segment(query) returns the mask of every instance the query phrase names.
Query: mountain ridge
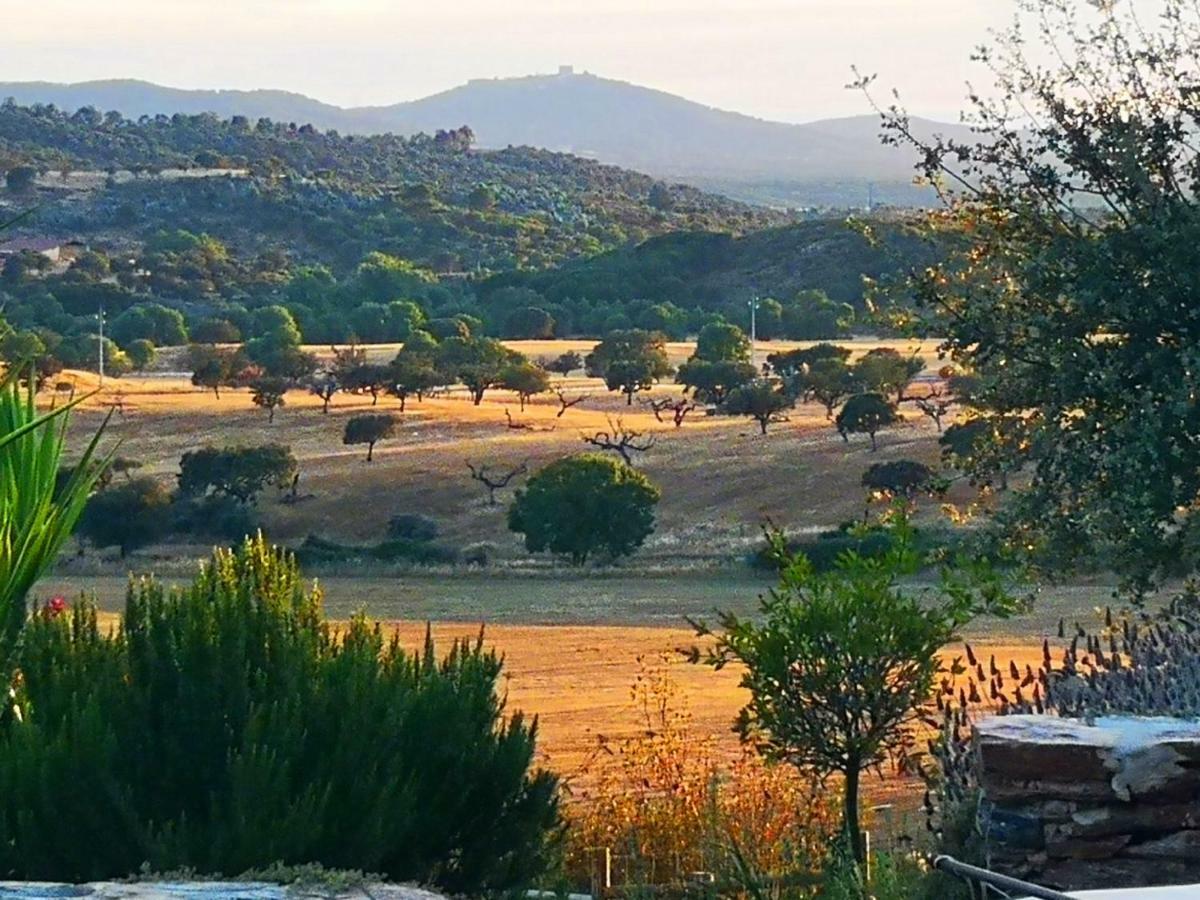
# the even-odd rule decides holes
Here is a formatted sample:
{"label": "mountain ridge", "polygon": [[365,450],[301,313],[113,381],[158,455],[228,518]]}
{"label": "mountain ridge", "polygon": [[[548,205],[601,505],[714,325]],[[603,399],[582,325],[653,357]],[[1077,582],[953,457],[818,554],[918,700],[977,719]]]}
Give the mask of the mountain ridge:
{"label": "mountain ridge", "polygon": [[[291,91],[271,89],[240,90],[171,88],[136,79],[113,79],[67,84],[48,82],[0,82],[0,97],[14,97],[19,103],[51,103],[69,111],[84,106],[121,111],[125,116],[210,112],[226,118],[236,115],[304,124],[349,134],[395,133],[405,135],[469,125],[480,147],[531,146],[585,157],[775,205],[829,205],[826,201],[804,202],[827,194],[835,199],[847,193],[845,205],[859,205],[870,183],[881,201],[908,205],[928,195],[910,188],[915,154],[880,144],[876,115],[848,116],[796,124],[775,122],[698,103],[668,92],[587,73],[564,72],[559,74],[477,79],[419,99],[380,106],[340,107]],[[949,133],[964,137],[965,126],[914,118],[914,126],[920,134]]]}

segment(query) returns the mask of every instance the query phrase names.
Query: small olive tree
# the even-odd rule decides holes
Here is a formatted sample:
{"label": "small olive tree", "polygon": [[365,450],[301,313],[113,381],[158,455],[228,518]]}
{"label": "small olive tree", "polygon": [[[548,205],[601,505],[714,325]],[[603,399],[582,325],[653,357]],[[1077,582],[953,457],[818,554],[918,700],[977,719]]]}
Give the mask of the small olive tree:
{"label": "small olive tree", "polygon": [[877,431],[901,421],[901,417],[890,402],[879,393],[861,393],[849,398],[835,419],[836,428],[844,441],[848,442],[850,433],[866,433],[870,437],[872,453],[877,449]]}
{"label": "small olive tree", "polygon": [[844,828],[856,860],[865,859],[858,806],[861,774],[909,755],[938,679],[947,671],[939,652],[958,637],[959,629],[981,611],[1005,613],[1013,607],[992,570],[976,562],[944,570],[940,587],[921,589],[901,583],[920,569],[924,561],[914,548],[913,531],[902,509],[897,506],[890,521],[891,548],[883,557],[869,559],[851,551],[841,556],[832,570],[818,573],[806,556],[789,552],[781,535],[770,535],[773,556],[780,567],[780,585],[761,598],[759,615],[749,620],[728,612],[720,614],[718,631],[694,622],[698,635],[714,640],[706,652],[693,647],[689,657],[719,669],[731,663],[744,667],[741,683],[751,697],[735,723],[740,736],[766,755],[825,776],[836,774],[844,778]]}
{"label": "small olive tree", "polygon": [[367,462],[372,462],[374,445],[379,441],[394,436],[395,418],[390,414],[365,414],[351,417],[346,424],[343,437],[343,443],[347,445],[368,444]]}

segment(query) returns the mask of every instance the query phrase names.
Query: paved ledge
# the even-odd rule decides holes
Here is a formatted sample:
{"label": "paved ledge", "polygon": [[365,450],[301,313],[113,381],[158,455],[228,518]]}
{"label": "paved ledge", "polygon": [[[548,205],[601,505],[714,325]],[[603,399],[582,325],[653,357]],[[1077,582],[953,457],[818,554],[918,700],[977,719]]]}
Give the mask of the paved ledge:
{"label": "paved ledge", "polygon": [[374,884],[339,890],[306,883],[283,886],[259,882],[210,881],[206,882],[101,882],[77,885],[46,882],[0,882],[0,898],[7,900],[50,900],[54,898],[88,898],[92,900],[158,900],[162,898],[176,898],[180,900],[302,900],[306,898],[322,898],[326,900],[444,900],[443,896],[420,888],[398,885]]}

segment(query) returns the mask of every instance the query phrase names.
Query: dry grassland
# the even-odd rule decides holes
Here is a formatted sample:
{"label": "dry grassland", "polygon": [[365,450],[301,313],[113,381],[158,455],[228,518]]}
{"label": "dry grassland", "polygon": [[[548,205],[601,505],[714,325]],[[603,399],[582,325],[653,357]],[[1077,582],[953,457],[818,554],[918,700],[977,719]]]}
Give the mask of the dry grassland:
{"label": "dry grassland", "polygon": [[[325,416],[316,397],[293,391],[272,425],[244,391],[200,392],[178,375],[108,380],[101,393],[87,401],[72,425],[82,436],[114,408],[108,437],[122,442],[120,454],[144,461],[144,473],[170,480],[184,451],[203,445],[279,441],[290,445],[301,463],[303,502],[286,506],[270,495],[259,501],[267,533],[276,540],[295,542],[312,532],[343,541],[377,542],[395,513],[418,512],[438,519],[446,542],[495,541],[501,567],[489,572],[334,574],[323,578],[329,614],[341,618],[361,608],[376,618],[397,621],[405,641],[417,641],[427,619],[441,642],[477,633],[479,621],[488,621],[487,638],[505,654],[510,708],[540,715],[544,761],[569,777],[594,750],[598,735],[619,736],[638,729],[627,693],[641,658],[656,658],[691,640],[682,618],[724,608],[748,612],[768,582],[738,561],[759,542],[759,528],[768,520],[797,532],[818,530],[862,515],[861,473],[870,463],[901,458],[937,460],[936,433],[931,423],[908,409],[904,425],[881,435],[879,452],[871,453],[865,439],[844,444],[818,407],[802,407],[764,437],[748,419],[694,414],[681,430],[657,421],[643,405],[627,406],[598,381],[575,375],[561,383],[570,396],[590,395],[560,418],[553,395],[536,398],[523,413],[513,395],[491,390],[478,408],[460,391],[408,405],[395,439],[379,445],[369,466],[362,448],[341,445],[346,418],[373,409],[369,397],[338,395]],[[465,461],[537,466],[585,448],[580,436],[603,429],[617,416],[628,426],[655,434],[659,442],[637,462],[663,491],[657,534],[631,563],[607,572],[530,571],[524,550],[504,526],[504,504],[488,508],[480,487],[468,479]],[[996,646],[997,659],[1039,657],[1041,637],[1054,631],[1059,617],[1082,618],[1107,595],[1108,588],[1100,582],[1053,589],[1030,613],[1002,623],[982,623],[971,638]],[[729,724],[742,699],[734,674],[687,666],[672,657],[679,682],[690,699],[697,729],[724,735],[734,750]],[[93,591],[108,610],[120,608],[124,563],[71,560],[38,593]],[[132,568],[183,575],[203,548],[151,550],[128,561]],[[591,342],[517,342],[511,345],[535,358],[591,349]],[[902,352],[921,352],[930,367],[937,366],[933,343],[892,342]],[[382,397],[376,410],[399,414],[398,400]],[[691,353],[690,345],[669,346],[675,363]],[[377,360],[391,359],[396,347],[370,347]],[[889,342],[863,341],[851,345],[856,354]],[[80,389],[94,387],[94,377],[75,373]],[[760,356],[795,344],[760,345]],[[654,395],[678,393],[674,385],[662,385]],[[505,411],[523,428],[509,428]],[[890,796],[886,781],[874,792]]]}

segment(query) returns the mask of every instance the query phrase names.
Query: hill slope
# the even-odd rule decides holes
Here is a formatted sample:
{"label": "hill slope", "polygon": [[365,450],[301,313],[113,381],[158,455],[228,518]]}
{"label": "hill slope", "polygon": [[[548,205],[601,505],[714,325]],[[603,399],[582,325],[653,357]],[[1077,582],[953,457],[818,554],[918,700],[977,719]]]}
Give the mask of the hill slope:
{"label": "hill slope", "polygon": [[[422,99],[386,106],[345,109],[282,91],[186,91],[133,81],[110,81],[63,85],[40,83],[0,83],[0,97],[11,96],[24,103],[50,102],[70,111],[84,105],[117,110],[129,116],[211,111],[223,116],[265,117],[357,134],[390,132],[406,135],[468,125],[483,148],[525,145],[588,156],[608,163],[715,188],[753,200],[800,205],[840,203],[860,206],[867,198],[866,184],[873,183],[877,200],[911,204],[928,198],[909,189],[914,155],[908,151],[879,144],[877,117],[868,115],[796,125],[768,121],[699,104],[671,94],[589,74],[571,74],[474,81]],[[917,120],[914,124],[919,133],[966,133],[962,126]]]}
{"label": "hill slope", "polygon": [[[747,231],[786,221],[781,215],[682,186],[668,186],[650,177],[581,158],[528,148],[476,152],[464,131],[414,136],[341,136],[304,127],[221,119],[206,114],[134,121],[90,111],[67,115],[55,109],[0,105],[0,170],[25,162],[52,173],[75,169],[135,172],[79,194],[71,178],[48,174],[41,182],[38,229],[81,235],[114,233],[141,237],[165,227],[209,232],[245,249],[282,245],[299,250],[301,257],[351,265],[371,250],[385,250],[442,271],[542,267],[675,230]],[[157,173],[172,168],[233,171],[221,177],[168,177]],[[12,198],[13,206],[28,206],[31,198]]]}

